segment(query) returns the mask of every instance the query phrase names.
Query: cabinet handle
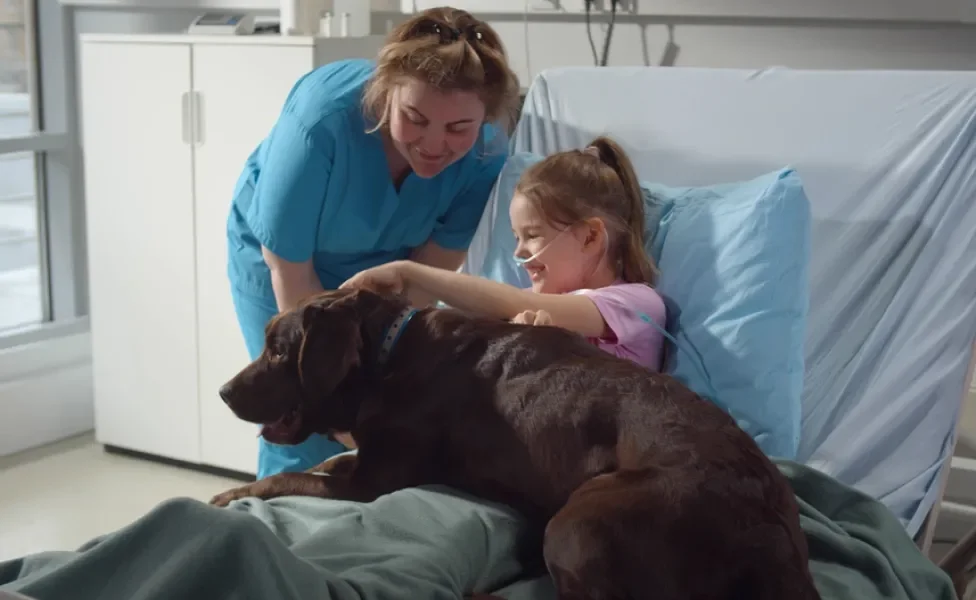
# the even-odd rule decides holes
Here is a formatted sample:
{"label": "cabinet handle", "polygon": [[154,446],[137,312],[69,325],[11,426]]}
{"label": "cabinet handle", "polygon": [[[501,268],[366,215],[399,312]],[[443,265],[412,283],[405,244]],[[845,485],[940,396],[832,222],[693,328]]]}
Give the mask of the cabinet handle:
{"label": "cabinet handle", "polygon": [[191,127],[192,121],[191,92],[184,92],[181,99],[182,109],[182,141],[186,144],[192,144],[192,136]]}
{"label": "cabinet handle", "polygon": [[203,114],[204,110],[203,103],[203,97],[200,92],[192,91],[193,101],[192,111],[194,128],[193,129],[194,143],[196,145],[201,145],[204,143],[203,124]]}

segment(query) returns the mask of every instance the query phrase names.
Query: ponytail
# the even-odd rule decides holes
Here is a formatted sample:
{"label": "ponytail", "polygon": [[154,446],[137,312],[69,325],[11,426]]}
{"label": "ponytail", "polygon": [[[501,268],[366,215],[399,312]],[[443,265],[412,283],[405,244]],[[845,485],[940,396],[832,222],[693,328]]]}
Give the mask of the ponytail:
{"label": "ponytail", "polygon": [[585,152],[595,152],[599,160],[611,168],[616,174],[623,186],[627,205],[623,213],[627,215],[626,219],[627,233],[619,244],[619,258],[623,280],[629,283],[643,282],[653,286],[656,281],[658,270],[644,248],[645,213],[643,193],[633,165],[623,149],[609,137],[601,136],[592,141]]}
{"label": "ponytail", "polygon": [[534,164],[524,171],[516,187],[516,192],[526,197],[552,222],[568,226],[593,217],[603,220],[608,238],[608,257],[614,264],[615,276],[629,283],[655,284],[658,270],[644,248],[645,213],[643,193],[631,162],[622,148],[613,140],[600,136],[583,150],[572,150],[554,154]]}

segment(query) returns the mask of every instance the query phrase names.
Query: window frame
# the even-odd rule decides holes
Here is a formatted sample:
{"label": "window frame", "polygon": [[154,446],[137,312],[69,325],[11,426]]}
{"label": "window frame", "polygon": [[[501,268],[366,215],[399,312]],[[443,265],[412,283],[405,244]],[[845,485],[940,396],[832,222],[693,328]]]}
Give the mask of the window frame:
{"label": "window frame", "polygon": [[87,327],[87,272],[85,246],[84,200],[81,166],[75,72],[74,30],[59,0],[24,0],[24,23],[32,128],[33,132],[24,135],[0,138],[0,154],[32,152],[35,158],[35,189],[43,322],[0,332],[0,350],[75,333]]}

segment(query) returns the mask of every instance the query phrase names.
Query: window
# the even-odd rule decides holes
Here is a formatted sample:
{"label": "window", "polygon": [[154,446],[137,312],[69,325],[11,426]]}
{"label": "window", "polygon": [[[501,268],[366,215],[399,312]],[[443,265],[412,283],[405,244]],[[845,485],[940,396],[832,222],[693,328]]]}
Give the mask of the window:
{"label": "window", "polygon": [[[3,131],[5,135],[26,133],[31,130],[29,104],[27,97],[29,92],[27,52],[28,45],[25,12],[26,0],[0,0],[0,89],[5,95],[1,106],[5,116],[11,117],[4,125]],[[24,114],[29,116],[23,123],[12,118]]]}
{"label": "window", "polygon": [[0,0],[0,138],[5,138],[7,151],[0,155],[0,333],[44,321],[46,317],[44,297],[46,290],[41,273],[41,248],[38,223],[39,211],[37,153],[29,151],[17,151],[14,141],[37,132],[33,77],[36,66],[27,9],[29,0]]}
{"label": "window", "polygon": [[59,0],[0,0],[0,348],[53,336],[71,321],[70,329],[77,330],[79,318],[84,315],[84,243],[80,159],[71,141],[77,137],[73,72],[74,50],[69,40],[73,34],[65,20]]}
{"label": "window", "polygon": [[5,331],[45,321],[43,297],[44,287],[41,276],[40,246],[38,232],[35,153],[27,152],[0,155],[0,336]]}

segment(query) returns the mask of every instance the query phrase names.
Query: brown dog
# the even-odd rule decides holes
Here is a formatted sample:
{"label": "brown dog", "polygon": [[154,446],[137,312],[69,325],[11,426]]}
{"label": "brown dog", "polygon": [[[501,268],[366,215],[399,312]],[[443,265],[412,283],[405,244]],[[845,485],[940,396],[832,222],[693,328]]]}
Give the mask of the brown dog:
{"label": "brown dog", "polygon": [[471,317],[454,310],[424,309],[413,316],[404,300],[363,291],[328,291],[268,324],[265,352],[219,391],[223,399],[239,418],[262,425],[265,439],[277,444],[298,444],[312,434],[351,433],[358,446],[358,457],[345,455],[313,469],[331,476],[286,472],[217,496],[212,502],[222,506],[237,498],[299,495],[365,501],[408,487],[441,483],[518,509],[544,537],[543,555],[561,600],[643,599],[674,600],[811,600],[819,598],[809,571],[806,540],[799,524],[798,507],[788,482],[732,418],[676,381],[600,350],[576,334],[555,327],[533,327]]}

